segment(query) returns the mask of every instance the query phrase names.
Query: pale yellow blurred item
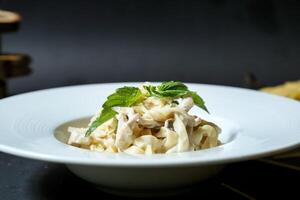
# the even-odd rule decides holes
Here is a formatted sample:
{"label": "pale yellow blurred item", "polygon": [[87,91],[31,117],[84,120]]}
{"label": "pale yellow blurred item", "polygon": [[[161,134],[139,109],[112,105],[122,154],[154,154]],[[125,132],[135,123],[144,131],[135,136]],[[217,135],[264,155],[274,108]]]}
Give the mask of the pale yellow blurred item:
{"label": "pale yellow blurred item", "polygon": [[261,91],[263,91],[269,93],[278,95],[288,97],[293,99],[300,100],[300,80],[296,81],[291,81],[284,83],[284,84],[272,87],[266,87],[261,89]]}

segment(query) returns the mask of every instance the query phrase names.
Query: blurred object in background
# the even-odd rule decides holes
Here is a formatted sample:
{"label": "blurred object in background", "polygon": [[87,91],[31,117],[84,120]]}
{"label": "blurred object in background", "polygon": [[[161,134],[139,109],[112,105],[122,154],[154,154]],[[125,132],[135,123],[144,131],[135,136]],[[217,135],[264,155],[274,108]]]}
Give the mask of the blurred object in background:
{"label": "blurred object in background", "polygon": [[245,86],[250,89],[259,89],[265,86],[259,81],[258,80],[254,74],[253,73],[249,73],[247,74],[246,74],[245,78],[244,82],[245,80]]}
{"label": "blurred object in background", "polygon": [[270,87],[261,88],[261,92],[262,91],[269,93],[278,95],[283,96],[297,100],[300,100],[300,80],[296,81],[289,81],[284,83],[284,84],[276,86]]}
{"label": "blurred object in background", "polygon": [[[167,1],[114,0],[116,1],[82,0],[73,1],[67,0],[58,1],[14,0],[0,0],[2,8],[19,12],[24,18],[20,31],[16,34],[7,34],[4,46],[6,51],[15,52],[28,52],[34,58],[34,62],[29,66],[35,71],[29,78],[22,78],[13,81],[9,84],[10,94],[17,94],[35,90],[79,84],[132,81],[150,81],[179,80],[186,82],[206,83],[239,86],[243,85],[241,78],[247,72],[252,72],[267,85],[274,85],[287,80],[294,80],[298,78],[300,73],[300,59],[298,55],[300,43],[300,30],[299,26],[300,18],[300,1],[278,1],[264,0],[228,1],[224,0],[206,1],[183,0]],[[76,21],[73,17],[76,12]]]}
{"label": "blurred object in background", "polygon": [[250,89],[260,90],[268,93],[286,97],[297,100],[300,100],[300,78],[299,80],[291,81],[287,81],[284,83],[280,85],[272,86],[268,86],[264,85],[261,81],[259,81],[253,73],[247,73],[244,79],[245,87],[249,88]]}
{"label": "blurred object in background", "polygon": [[4,53],[2,49],[2,35],[3,33],[7,33],[14,32],[18,30],[21,19],[20,15],[16,13],[13,12],[0,10],[0,98],[7,96],[7,80],[14,77],[23,76],[29,74],[31,70],[30,71],[29,65],[31,61],[30,57],[28,55],[16,53]]}

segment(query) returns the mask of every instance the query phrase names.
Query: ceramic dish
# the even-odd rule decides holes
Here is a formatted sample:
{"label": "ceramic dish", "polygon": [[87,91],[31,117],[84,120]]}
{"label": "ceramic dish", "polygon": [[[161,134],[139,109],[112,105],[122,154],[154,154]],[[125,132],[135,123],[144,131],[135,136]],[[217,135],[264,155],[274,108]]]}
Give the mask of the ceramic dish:
{"label": "ceramic dish", "polygon": [[153,194],[153,191],[162,192],[171,191],[175,188],[183,188],[205,179],[217,173],[225,164],[250,159],[254,159],[289,150],[300,145],[300,106],[299,102],[276,96],[250,90],[231,87],[196,84],[187,84],[191,90],[198,92],[205,100],[211,115],[207,114],[198,109],[191,110],[197,115],[214,122],[222,128],[220,139],[223,145],[210,149],[190,152],[167,154],[157,154],[149,156],[141,155],[134,156],[123,153],[116,154],[96,152],[82,149],[65,144],[68,134],[66,130],[68,126],[83,126],[87,124],[89,117],[95,113],[108,95],[117,88],[126,85],[137,85],[141,83],[108,83],[58,88],[32,92],[7,98],[0,101],[0,150],[7,153],[32,159],[66,164],[70,170],[80,177],[97,185],[100,189],[112,192],[131,194]]}

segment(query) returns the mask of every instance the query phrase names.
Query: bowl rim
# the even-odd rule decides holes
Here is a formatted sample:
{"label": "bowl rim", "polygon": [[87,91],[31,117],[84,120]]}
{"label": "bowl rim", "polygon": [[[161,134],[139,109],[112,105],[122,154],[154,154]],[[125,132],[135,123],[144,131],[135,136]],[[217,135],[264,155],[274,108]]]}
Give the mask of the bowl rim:
{"label": "bowl rim", "polygon": [[[135,167],[139,168],[166,167],[177,167],[196,166],[219,165],[223,165],[243,161],[258,159],[276,154],[283,153],[296,148],[300,147],[300,143],[296,143],[285,147],[274,150],[271,150],[258,153],[251,155],[242,156],[223,159],[213,159],[200,162],[196,159],[186,160],[179,162],[175,160],[162,161],[158,162],[135,162],[137,163],[129,162],[116,162],[112,161],[108,162],[101,162],[98,160],[87,160],[83,161],[75,158],[74,159],[49,156],[45,156],[44,154],[34,153],[13,148],[8,147],[0,144],[0,151],[4,153],[10,154],[16,156],[29,159],[54,163],[72,165],[92,166],[111,167]],[[194,153],[192,152],[182,152],[178,153],[174,153],[174,155],[183,154]],[[97,153],[102,153],[100,152],[94,152]]]}
{"label": "bowl rim", "polygon": [[[246,160],[258,159],[259,158],[269,156],[273,154],[281,153],[295,148],[300,147],[300,141],[296,141],[290,142],[275,149],[269,149],[251,154],[235,156],[229,156],[221,159],[212,157],[206,160],[200,160],[195,157],[183,157],[186,155],[190,155],[196,152],[202,152],[207,150],[203,150],[192,152],[186,152],[170,154],[167,156],[163,153],[163,157],[168,159],[162,159],[161,155],[152,155],[143,160],[139,159],[127,162],[125,158],[119,159],[108,159],[104,160],[90,159],[81,160],[75,157],[57,156],[49,155],[42,153],[30,151],[2,144],[0,140],[0,151],[10,154],[31,159],[44,161],[58,163],[80,165],[99,166],[122,167],[165,167],[188,166],[194,166],[215,165],[231,163]],[[89,87],[94,87],[129,84],[140,84],[143,82],[114,82],[112,83],[103,83],[68,86],[46,89],[34,91],[16,95],[6,98],[0,100],[0,105],[15,99],[20,98],[33,96],[37,94],[46,93],[61,90],[75,89]],[[208,84],[190,83],[184,82],[188,85],[207,87],[214,87],[233,90],[239,90],[257,94],[280,101],[283,101],[293,103],[300,103],[295,100],[289,99],[285,97],[276,96],[271,94],[267,94],[249,89],[220,85]],[[170,159],[167,157],[175,157],[178,155],[183,156],[178,159]],[[77,149],[74,152],[88,151],[74,147],[72,147]],[[99,152],[88,152],[88,154],[99,154]],[[151,82],[157,85],[158,82]],[[212,149],[206,149],[209,151]]]}

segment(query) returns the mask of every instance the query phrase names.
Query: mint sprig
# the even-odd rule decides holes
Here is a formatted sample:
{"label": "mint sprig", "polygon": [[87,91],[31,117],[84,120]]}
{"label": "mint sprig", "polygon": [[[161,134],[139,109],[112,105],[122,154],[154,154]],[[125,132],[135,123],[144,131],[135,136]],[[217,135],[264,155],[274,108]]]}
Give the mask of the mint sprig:
{"label": "mint sprig", "polygon": [[123,87],[118,89],[117,88],[116,92],[111,95],[107,97],[107,99],[102,106],[102,110],[100,116],[95,119],[87,130],[85,135],[88,136],[99,126],[110,119],[114,117],[117,113],[112,108],[117,106],[124,107],[129,107],[135,104],[140,102],[143,98],[143,96],[139,88],[133,87]]}
{"label": "mint sprig", "polygon": [[203,99],[195,92],[189,90],[188,87],[181,82],[179,81],[171,81],[167,82],[163,82],[161,85],[157,86],[153,86],[149,85],[150,86],[144,86],[144,88],[148,91],[148,95],[150,96],[154,96],[164,98],[174,98],[172,99],[179,98],[192,97],[193,100],[195,104],[196,105],[201,108],[207,112],[209,112],[205,105],[205,103]]}

